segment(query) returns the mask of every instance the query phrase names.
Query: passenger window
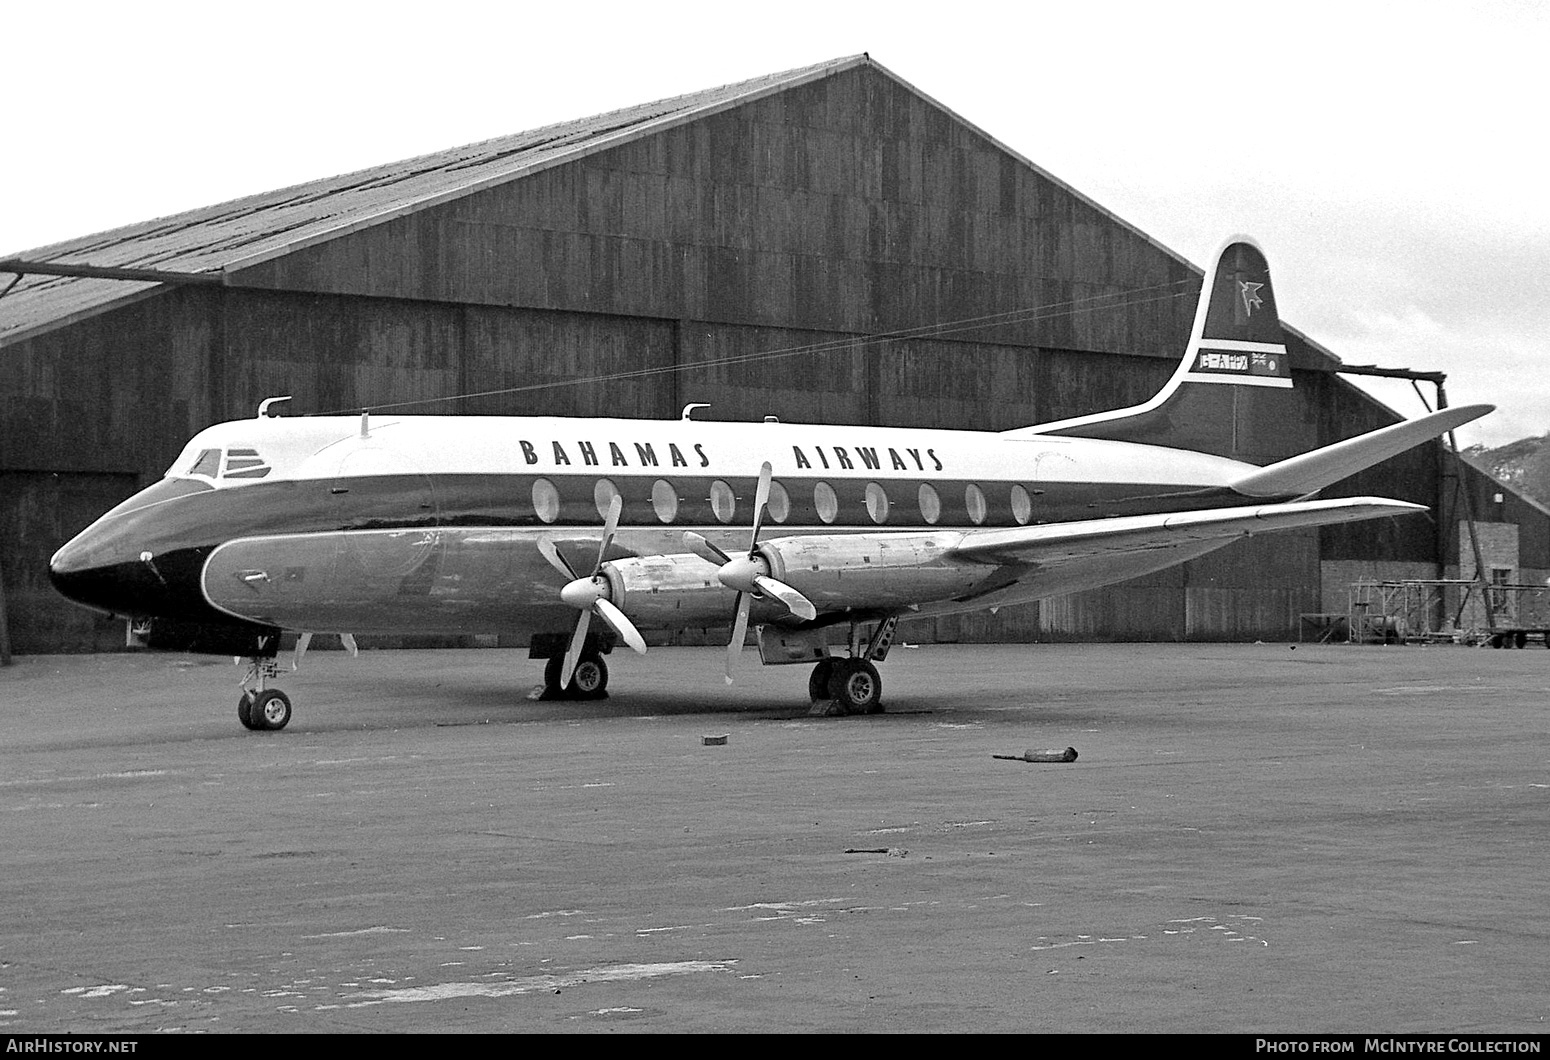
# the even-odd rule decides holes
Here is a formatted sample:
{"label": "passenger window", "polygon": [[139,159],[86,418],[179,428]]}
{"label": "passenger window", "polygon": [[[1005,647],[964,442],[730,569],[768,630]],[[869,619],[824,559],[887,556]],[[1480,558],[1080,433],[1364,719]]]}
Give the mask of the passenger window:
{"label": "passenger window", "polygon": [[599,515],[606,521],[610,507],[614,498],[620,495],[616,486],[609,479],[600,479],[594,487],[594,502]]}
{"label": "passenger window", "polygon": [[876,483],[869,483],[866,489],[865,500],[868,512],[874,523],[882,524],[887,521],[889,510],[889,500],[882,486]]}
{"label": "passenger window", "polygon": [[983,492],[976,484],[969,484],[965,491],[965,501],[970,521],[976,525],[980,525],[984,522],[987,512],[987,503]]}
{"label": "passenger window", "polygon": [[1032,505],[1031,498],[1027,490],[1022,485],[1014,485],[1011,490],[1011,503],[1014,517],[1020,525],[1025,525],[1030,521],[1032,513]]}
{"label": "passenger window", "polygon": [[549,480],[540,478],[532,484],[532,501],[534,510],[540,520],[548,525],[554,523],[558,517],[560,509],[560,499],[556,488]]}
{"label": "passenger window", "polygon": [[722,523],[730,523],[735,516],[736,498],[733,490],[726,482],[719,480],[714,480],[710,488],[710,499],[713,512],[718,521]]}
{"label": "passenger window", "polygon": [[664,480],[657,480],[654,484],[652,490],[652,504],[656,515],[661,523],[672,523],[676,517],[679,503],[679,499],[674,488]]}
{"label": "passenger window", "polygon": [[940,517],[941,509],[941,503],[937,491],[929,484],[924,483],[919,487],[918,496],[918,502],[921,515],[925,523],[935,525]]}
{"label": "passenger window", "polygon": [[833,523],[838,513],[838,501],[834,490],[828,483],[819,481],[814,488],[814,501],[820,518],[825,524]]}
{"label": "passenger window", "polygon": [[790,501],[788,491],[778,482],[772,481],[767,506],[767,511],[771,519],[778,523],[784,523],[790,515]]}

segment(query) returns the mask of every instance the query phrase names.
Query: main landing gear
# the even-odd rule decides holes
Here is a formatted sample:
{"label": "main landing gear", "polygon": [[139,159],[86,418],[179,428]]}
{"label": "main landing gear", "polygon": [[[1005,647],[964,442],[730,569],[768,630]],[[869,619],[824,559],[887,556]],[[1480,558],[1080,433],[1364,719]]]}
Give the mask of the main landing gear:
{"label": "main landing gear", "polygon": [[601,655],[595,652],[585,651],[580,657],[568,686],[560,688],[559,680],[564,661],[564,656],[550,657],[545,666],[543,699],[592,700],[606,698],[606,689],[608,681],[608,669]]}
{"label": "main landing gear", "polygon": [[895,616],[881,622],[864,647],[857,633],[857,627],[852,626],[849,658],[826,658],[817,663],[810,675],[808,684],[809,696],[817,711],[819,704],[828,704],[822,712],[829,714],[875,714],[884,710],[881,700],[882,682],[875,662],[882,662],[886,658],[898,620]]}
{"label": "main landing gear", "polygon": [[533,635],[529,647],[529,658],[545,660],[543,691],[536,697],[542,700],[594,700],[607,698],[608,668],[602,657],[613,650],[615,643],[612,632],[587,633],[573,676],[565,687],[560,686],[560,676],[571,641],[571,635],[542,633]]}

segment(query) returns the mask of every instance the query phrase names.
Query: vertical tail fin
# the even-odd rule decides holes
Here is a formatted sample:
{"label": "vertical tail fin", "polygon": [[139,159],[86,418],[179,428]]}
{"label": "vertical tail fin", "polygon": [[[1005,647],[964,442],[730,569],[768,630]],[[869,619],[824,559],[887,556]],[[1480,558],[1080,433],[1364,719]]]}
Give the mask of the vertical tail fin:
{"label": "vertical tail fin", "polygon": [[[1238,419],[1253,407],[1260,415],[1269,407],[1285,410],[1291,400],[1292,375],[1267,262],[1256,242],[1241,236],[1230,239],[1219,251],[1203,285],[1189,341],[1176,371],[1158,394],[1139,406],[1075,417],[1010,431],[1006,435],[1054,435],[1122,440],[1236,455]],[[1257,399],[1244,400],[1244,391],[1250,387],[1260,395]]]}

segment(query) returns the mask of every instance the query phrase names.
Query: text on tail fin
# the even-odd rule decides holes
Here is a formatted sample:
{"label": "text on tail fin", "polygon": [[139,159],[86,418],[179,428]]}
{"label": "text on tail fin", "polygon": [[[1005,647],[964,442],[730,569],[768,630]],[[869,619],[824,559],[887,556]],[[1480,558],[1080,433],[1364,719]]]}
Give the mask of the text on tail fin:
{"label": "text on tail fin", "polygon": [[1208,289],[1203,292],[1179,382],[1225,383],[1285,387],[1292,386],[1289,360],[1283,338],[1268,268],[1263,252],[1252,241],[1240,237],[1229,243],[1218,255]]}

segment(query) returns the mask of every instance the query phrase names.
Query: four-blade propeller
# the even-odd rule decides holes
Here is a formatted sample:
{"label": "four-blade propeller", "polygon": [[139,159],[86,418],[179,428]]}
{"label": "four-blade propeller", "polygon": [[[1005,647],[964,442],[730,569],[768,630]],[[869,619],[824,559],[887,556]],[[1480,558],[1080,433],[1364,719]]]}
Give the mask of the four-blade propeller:
{"label": "four-blade propeller", "polygon": [[758,550],[758,538],[771,489],[772,465],[766,461],[761,467],[755,502],[752,532],[747,556],[732,557],[699,534],[687,530],[682,537],[686,546],[702,558],[719,566],[718,577],[722,584],[737,592],[733,630],[728,649],[725,678],[728,684],[733,682],[733,668],[746,636],[751,600],[755,597],[770,597],[780,600],[794,615],[810,621],[816,617],[816,607],[794,588],[772,577],[769,563]]}
{"label": "four-blade propeller", "polygon": [[605,555],[615,535],[622,508],[622,498],[615,494],[606,516],[603,535],[591,575],[579,577],[548,537],[540,537],[536,545],[549,563],[572,580],[562,588],[560,595],[563,601],[581,612],[560,673],[559,688],[567,688],[579,661],[585,642],[591,615],[595,611],[638,653],[644,654],[647,649],[643,638],[626,616],[610,600],[611,589],[609,580],[602,570]]}

